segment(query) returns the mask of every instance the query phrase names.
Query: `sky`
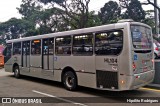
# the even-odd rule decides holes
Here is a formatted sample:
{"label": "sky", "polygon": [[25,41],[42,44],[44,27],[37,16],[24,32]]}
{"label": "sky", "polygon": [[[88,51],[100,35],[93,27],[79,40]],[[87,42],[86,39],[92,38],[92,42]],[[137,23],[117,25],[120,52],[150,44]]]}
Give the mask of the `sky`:
{"label": "sky", "polygon": [[[15,8],[20,7],[21,1],[23,0],[3,0],[3,1],[1,0],[0,3],[0,22],[4,22],[8,20],[13,17],[21,18],[20,17],[22,16],[17,12],[19,11]],[[104,4],[108,2],[110,0],[91,0],[90,4],[89,6],[90,10],[96,10],[94,11],[98,12],[100,8],[104,6]],[[143,10],[152,9],[154,8],[151,6],[144,6],[143,8],[145,9]],[[158,1],[158,4],[160,4],[160,0],[156,0]],[[115,1],[120,1],[118,0],[112,0]],[[139,0],[142,1],[146,1],[144,0]]]}

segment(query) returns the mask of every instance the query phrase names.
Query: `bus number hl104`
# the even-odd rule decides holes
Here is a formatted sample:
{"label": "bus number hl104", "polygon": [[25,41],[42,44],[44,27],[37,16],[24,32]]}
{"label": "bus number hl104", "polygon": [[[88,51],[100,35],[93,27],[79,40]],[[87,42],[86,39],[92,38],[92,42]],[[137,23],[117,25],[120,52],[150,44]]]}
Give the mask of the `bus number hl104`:
{"label": "bus number hl104", "polygon": [[117,63],[117,59],[111,58],[104,58],[104,62],[111,64],[113,63]]}

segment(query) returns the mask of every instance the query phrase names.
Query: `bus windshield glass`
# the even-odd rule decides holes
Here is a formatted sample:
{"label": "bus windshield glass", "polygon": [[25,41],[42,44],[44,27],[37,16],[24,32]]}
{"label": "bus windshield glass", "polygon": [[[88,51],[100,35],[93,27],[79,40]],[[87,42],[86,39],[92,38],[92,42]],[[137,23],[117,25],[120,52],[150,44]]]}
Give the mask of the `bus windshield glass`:
{"label": "bus windshield glass", "polygon": [[151,37],[152,37],[151,34],[151,29],[143,26],[133,25],[131,25],[131,32],[133,44],[134,48],[139,49],[151,49],[152,44]]}

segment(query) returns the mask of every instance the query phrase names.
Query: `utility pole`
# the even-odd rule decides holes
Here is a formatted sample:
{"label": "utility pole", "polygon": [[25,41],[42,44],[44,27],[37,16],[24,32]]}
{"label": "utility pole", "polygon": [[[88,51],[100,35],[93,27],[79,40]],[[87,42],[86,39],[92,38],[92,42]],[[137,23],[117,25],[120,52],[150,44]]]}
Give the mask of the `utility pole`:
{"label": "utility pole", "polygon": [[[154,15],[155,19],[155,34],[158,35],[158,39],[160,37],[159,34],[159,23],[158,18],[159,20],[158,16],[158,12],[157,8],[154,7],[154,11],[155,11]],[[157,0],[154,0],[154,4],[157,5]]]}

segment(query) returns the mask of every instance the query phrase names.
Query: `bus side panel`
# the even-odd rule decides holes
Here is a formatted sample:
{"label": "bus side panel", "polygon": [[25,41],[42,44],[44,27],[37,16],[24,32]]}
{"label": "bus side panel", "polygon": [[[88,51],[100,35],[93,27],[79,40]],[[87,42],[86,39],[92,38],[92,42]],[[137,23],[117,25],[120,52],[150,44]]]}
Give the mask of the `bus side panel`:
{"label": "bus side panel", "polygon": [[16,63],[19,65],[19,69],[22,65],[21,64],[21,55],[14,55],[13,58],[13,64]]}
{"label": "bus side panel", "polygon": [[87,87],[96,88],[96,77],[95,62],[95,56],[83,56],[84,60],[84,72],[77,72],[78,82],[79,85]]}
{"label": "bus side panel", "polygon": [[[120,74],[131,75],[134,73],[130,71],[132,67],[131,64],[132,66],[131,61],[132,57],[131,56],[131,40],[130,29],[130,25],[128,24],[124,24],[126,25],[123,24],[123,28],[124,26],[123,33],[123,48],[120,54],[119,55],[119,62],[120,60],[119,65]],[[116,28],[122,27],[122,26],[118,26],[117,24]]]}
{"label": "bus side panel", "polygon": [[4,61],[5,63],[4,67],[6,72],[13,72],[13,68],[12,70],[13,67],[13,64],[12,63],[13,57],[4,57]]}
{"label": "bus side panel", "polygon": [[96,75],[95,74],[83,73],[78,73],[77,71],[76,75],[77,73],[78,81],[78,85],[92,88],[96,88]]}
{"label": "bus side panel", "polygon": [[[59,71],[64,69],[64,68],[68,67],[72,68],[75,72],[77,71],[84,70],[84,58],[83,58],[80,56],[55,56],[55,60],[54,58],[55,62],[54,61],[55,65],[54,68],[55,70],[59,70]],[[60,73],[56,71],[54,73],[54,78],[55,80],[59,79],[59,76],[56,76],[57,73]],[[68,71],[70,71],[69,69]]]}
{"label": "bus side panel", "polygon": [[131,61],[132,57],[131,56],[131,39],[130,30],[129,32],[130,28],[129,25],[126,25],[123,30],[123,48],[121,53],[118,58],[119,64],[119,89],[121,90],[125,90],[129,89],[132,84],[133,80],[131,76],[133,72],[132,73],[131,66],[132,68],[131,64],[132,66]]}
{"label": "bus side panel", "polygon": [[55,68],[54,73],[54,80],[59,81],[61,80],[61,75],[60,70],[61,70],[68,66],[69,67],[71,67],[76,73],[78,81],[78,85],[89,87],[90,87],[94,88],[96,83],[94,82],[96,81],[95,76],[95,71],[94,66],[95,68],[94,58],[96,57],[92,56],[91,57],[85,56],[55,56],[55,65],[54,70]]}
{"label": "bus side panel", "polygon": [[41,74],[42,70],[42,68],[41,64],[42,66],[41,59],[41,55],[31,55],[30,58],[30,74],[36,77],[42,77],[42,72]]}

